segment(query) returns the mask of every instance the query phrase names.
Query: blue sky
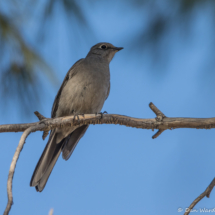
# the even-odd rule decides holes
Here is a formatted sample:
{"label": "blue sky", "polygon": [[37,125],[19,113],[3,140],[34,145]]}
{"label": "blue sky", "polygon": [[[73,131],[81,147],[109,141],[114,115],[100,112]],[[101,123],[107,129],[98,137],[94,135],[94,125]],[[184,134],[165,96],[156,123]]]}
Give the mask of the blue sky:
{"label": "blue sky", "polygon": [[[42,141],[42,132],[32,133],[28,138],[17,164],[13,184],[14,203],[10,214],[47,214],[52,207],[55,214],[73,214],[77,215],[88,214],[163,214],[170,215],[183,213],[176,211],[180,208],[185,209],[199,194],[203,192],[215,176],[214,159],[214,130],[178,129],[165,132],[155,140],[151,138],[154,133],[150,130],[144,130],[115,125],[92,125],[81,140],[70,159],[66,162],[60,157],[43,192],[38,194],[29,184],[34,168],[45,146],[47,140]],[[61,84],[67,71],[78,59],[85,57],[91,46],[99,42],[106,41],[118,46],[123,46],[124,50],[117,53],[110,65],[111,77],[111,89],[109,97],[106,101],[103,110],[109,113],[119,114],[142,118],[151,118],[155,117],[153,112],[149,109],[148,104],[152,101],[167,117],[214,117],[214,82],[215,76],[210,67],[204,63],[206,58],[210,58],[207,53],[211,45],[212,36],[207,18],[200,15],[192,25],[192,32],[190,38],[183,39],[178,29],[167,37],[166,42],[171,53],[164,66],[158,62],[154,62],[155,66],[150,65],[150,55],[139,53],[128,41],[132,36],[132,32],[137,31],[141,26],[143,16],[140,9],[130,9],[127,4],[116,3],[113,7],[109,2],[97,3],[92,6],[82,5],[94,34],[86,39],[74,40],[74,36],[65,30],[68,23],[64,23],[62,18],[55,21],[55,34],[50,34],[50,38],[46,40],[41,49],[41,53],[54,68]],[[4,210],[7,202],[6,187],[9,167],[20,137],[22,133],[1,133],[1,140],[0,149],[1,153],[0,162],[1,175],[0,180],[0,211]],[[44,98],[40,111],[43,115],[49,117],[54,98],[60,85],[55,88],[47,83]],[[11,114],[5,117],[1,113],[1,124],[29,122],[37,121],[36,117],[22,119],[18,115],[15,108],[10,108]],[[214,208],[215,192],[212,192],[209,199],[204,199],[194,208]],[[29,28],[29,33],[34,27],[33,23]]]}

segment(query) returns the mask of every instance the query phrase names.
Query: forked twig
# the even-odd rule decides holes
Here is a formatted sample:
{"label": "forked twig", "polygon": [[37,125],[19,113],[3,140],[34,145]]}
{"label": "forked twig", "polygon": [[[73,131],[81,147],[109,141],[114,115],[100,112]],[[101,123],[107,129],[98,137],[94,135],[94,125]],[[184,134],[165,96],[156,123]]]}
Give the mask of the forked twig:
{"label": "forked twig", "polygon": [[[166,116],[155,106],[151,101],[149,105],[150,108],[156,115],[157,116],[156,119],[158,122],[162,122],[163,120]],[[165,132],[165,129],[159,129],[156,134],[152,136],[152,139],[154,139],[158,137],[164,130]]]}

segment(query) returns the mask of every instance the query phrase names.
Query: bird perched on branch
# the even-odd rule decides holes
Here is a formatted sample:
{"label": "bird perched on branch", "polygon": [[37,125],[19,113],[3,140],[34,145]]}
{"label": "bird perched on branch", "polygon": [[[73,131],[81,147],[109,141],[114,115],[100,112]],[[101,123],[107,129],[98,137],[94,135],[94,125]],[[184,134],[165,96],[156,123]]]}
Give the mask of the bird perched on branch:
{"label": "bird perched on branch", "polygon": [[[86,57],[76,62],[67,73],[54,101],[51,116],[53,118],[81,114],[92,114],[100,112],[106,99],[108,97],[110,89],[110,79],[109,64],[116,53],[122,49],[121,47],[116,47],[109,43],[98,43],[92,47]],[[55,164],[61,152],[63,159],[68,160],[82,136],[84,135],[89,125],[84,125],[80,126],[76,126],[60,128],[56,128],[51,131],[48,142],[37,164],[31,179],[30,186],[35,186],[36,190],[41,192],[44,188]]]}

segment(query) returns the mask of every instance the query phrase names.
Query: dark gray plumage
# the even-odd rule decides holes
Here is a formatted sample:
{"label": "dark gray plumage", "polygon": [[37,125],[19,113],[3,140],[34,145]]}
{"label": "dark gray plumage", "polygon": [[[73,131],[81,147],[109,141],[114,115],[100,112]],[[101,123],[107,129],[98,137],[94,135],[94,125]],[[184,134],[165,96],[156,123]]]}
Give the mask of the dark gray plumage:
{"label": "dark gray plumage", "polygon": [[[122,49],[114,46],[109,43],[99,43],[91,48],[85,59],[81,59],[74,64],[68,72],[60,88],[53,104],[51,118],[66,116],[74,114],[89,114],[101,112],[103,105],[109,94],[110,86],[110,79],[109,64],[116,52]],[[44,188],[51,172],[61,152],[64,159],[68,160],[75,148],[78,142],[87,130],[88,126],[87,124],[82,126],[78,126],[62,128],[57,128],[51,131],[48,142],[38,162],[31,179],[30,186],[35,186],[36,190],[41,192]]]}

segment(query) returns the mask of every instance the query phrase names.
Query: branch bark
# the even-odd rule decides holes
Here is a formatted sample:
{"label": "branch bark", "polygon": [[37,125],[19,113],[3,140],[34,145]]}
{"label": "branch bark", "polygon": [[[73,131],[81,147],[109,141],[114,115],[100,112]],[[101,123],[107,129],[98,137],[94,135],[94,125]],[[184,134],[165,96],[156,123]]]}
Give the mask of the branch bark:
{"label": "branch bark", "polygon": [[9,173],[8,177],[7,186],[8,202],[6,208],[4,212],[4,215],[8,215],[10,210],[13,203],[12,186],[12,182],[15,170],[16,164],[22,149],[24,145],[26,139],[30,133],[35,131],[39,128],[40,124],[39,126],[34,126],[30,127],[26,130],[25,131],[22,135],[20,139],[19,143],[14,155],[10,166]]}
{"label": "branch bark", "polygon": [[44,131],[43,136],[43,140],[47,136],[49,131],[57,127],[71,126],[75,125],[102,124],[116,124],[123,125],[128,127],[132,127],[146,129],[158,129],[158,132],[152,137],[153,139],[157,137],[164,131],[168,129],[185,128],[208,129],[215,128],[215,118],[181,118],[167,117],[152,103],[150,103],[149,106],[156,115],[156,117],[151,119],[147,119],[135,118],[121,115],[111,114],[89,114],[74,116],[70,116],[55,118],[53,119],[42,116],[39,112],[34,112],[40,121],[34,123],[16,124],[0,125],[0,133],[5,132],[19,132],[24,131],[21,137],[20,141],[16,150],[10,167],[7,185],[8,201],[4,214],[7,215],[9,212],[13,203],[12,188],[12,182],[15,169],[17,161],[24,144],[27,137],[31,132],[40,131]]}
{"label": "branch bark", "polygon": [[191,211],[192,213],[192,210],[197,203],[202,199],[205,197],[209,198],[210,196],[210,194],[215,185],[215,177],[205,191],[201,194],[193,201],[189,207],[190,208],[187,208],[185,213],[184,214],[184,215],[188,215]]}
{"label": "branch bark", "polygon": [[[111,114],[103,114],[103,117],[99,114],[90,114],[80,115],[77,117],[71,116],[55,118],[54,119],[42,117],[40,122],[20,124],[16,124],[0,125],[0,132],[19,132],[24,131],[30,127],[38,125],[43,125],[37,130],[43,131],[52,130],[53,128],[60,127],[77,125],[98,124],[116,124],[123,125],[128,127],[132,127],[146,129],[159,129],[161,134],[165,130],[170,129],[170,130],[178,128],[189,128],[204,129],[208,129],[215,128],[215,118],[183,118],[167,117],[160,111],[150,102],[150,108],[156,113],[157,117],[155,118],[149,119],[135,118],[121,115]],[[154,138],[158,136],[158,134],[153,136]]]}

